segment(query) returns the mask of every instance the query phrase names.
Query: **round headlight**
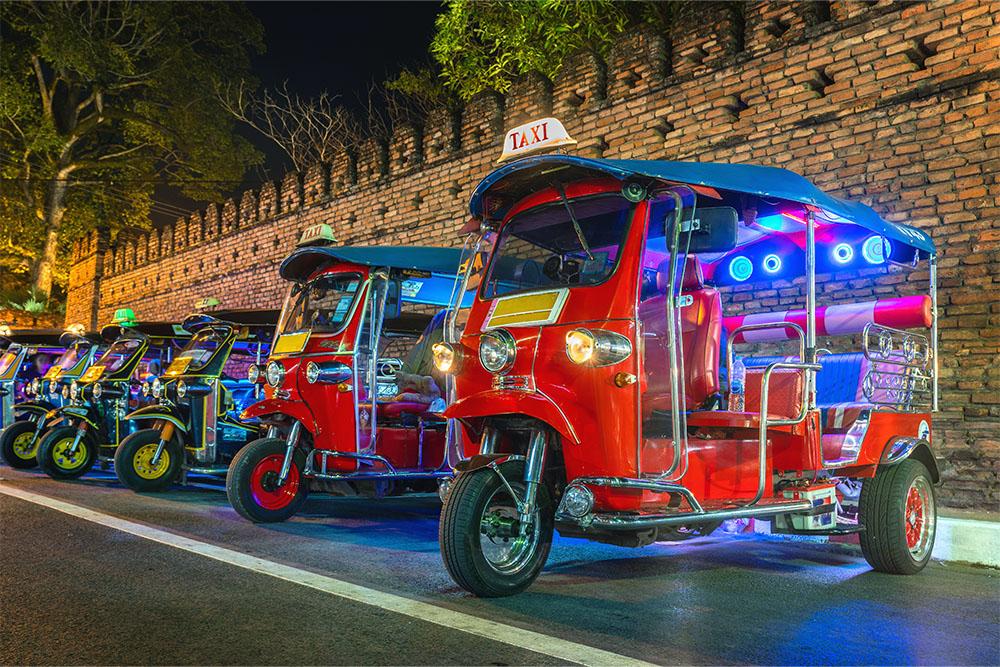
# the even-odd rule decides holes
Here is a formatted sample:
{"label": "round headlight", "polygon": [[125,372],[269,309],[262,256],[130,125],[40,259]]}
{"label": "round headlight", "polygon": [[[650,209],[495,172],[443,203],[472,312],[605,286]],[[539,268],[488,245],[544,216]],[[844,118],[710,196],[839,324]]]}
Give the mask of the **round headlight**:
{"label": "round headlight", "polygon": [[577,364],[584,364],[589,362],[593,358],[595,349],[595,337],[590,331],[583,329],[576,329],[567,333],[566,338],[566,353],[570,360]]}
{"label": "round headlight", "polygon": [[79,393],[79,386],[77,382],[73,381],[70,385],[70,396],[71,400],[77,400]]}
{"label": "round headlight", "polygon": [[257,383],[260,378],[261,372],[261,368],[256,364],[251,364],[248,368],[247,375],[249,382],[253,383]]}
{"label": "round headlight", "polygon": [[516,344],[514,338],[507,330],[497,329],[483,334],[480,339],[479,354],[480,361],[485,369],[493,373],[502,373],[508,371],[513,366],[516,352]]}
{"label": "round headlight", "polygon": [[276,361],[270,361],[266,367],[266,379],[269,385],[275,388],[281,387],[285,374],[284,366]]}
{"label": "round headlight", "polygon": [[587,487],[576,485],[571,485],[566,490],[560,505],[560,510],[574,517],[579,518],[585,516],[592,510],[594,503],[594,498],[593,494]]}
{"label": "round headlight", "polygon": [[183,380],[179,380],[176,385],[176,394],[178,399],[183,399],[186,395],[188,388],[186,384]]}
{"label": "round headlight", "polygon": [[69,385],[63,385],[61,392],[62,397],[67,400],[70,399],[70,394],[71,394]]}
{"label": "round headlight", "polygon": [[458,370],[460,358],[460,354],[451,344],[440,342],[432,345],[433,360],[435,367],[440,371],[444,373],[453,373]]}
{"label": "round headlight", "polygon": [[151,393],[154,398],[159,398],[162,394],[163,386],[161,381],[159,378],[155,378],[151,385]]}
{"label": "round headlight", "polygon": [[147,381],[142,383],[141,391],[144,396],[149,396],[151,391],[150,383]]}
{"label": "round headlight", "polygon": [[30,393],[36,394],[39,393],[41,382],[39,378],[36,378],[31,381],[30,388]]}
{"label": "round headlight", "polygon": [[312,384],[318,381],[321,371],[319,365],[311,361],[306,365],[305,372],[305,376],[308,383]]}
{"label": "round headlight", "polygon": [[93,399],[100,399],[103,393],[103,390],[100,382],[94,384],[92,391]]}

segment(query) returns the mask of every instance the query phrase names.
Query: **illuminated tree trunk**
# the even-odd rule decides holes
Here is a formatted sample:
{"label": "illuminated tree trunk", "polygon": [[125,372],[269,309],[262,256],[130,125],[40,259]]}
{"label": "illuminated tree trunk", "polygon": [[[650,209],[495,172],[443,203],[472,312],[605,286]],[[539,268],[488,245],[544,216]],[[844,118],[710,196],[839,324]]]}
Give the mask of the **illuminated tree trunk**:
{"label": "illuminated tree trunk", "polygon": [[45,196],[43,220],[46,230],[44,246],[35,266],[33,288],[36,298],[48,300],[51,293],[53,280],[53,270],[57,262],[59,234],[65,211],[65,200],[68,187],[67,180],[57,177],[50,182]]}

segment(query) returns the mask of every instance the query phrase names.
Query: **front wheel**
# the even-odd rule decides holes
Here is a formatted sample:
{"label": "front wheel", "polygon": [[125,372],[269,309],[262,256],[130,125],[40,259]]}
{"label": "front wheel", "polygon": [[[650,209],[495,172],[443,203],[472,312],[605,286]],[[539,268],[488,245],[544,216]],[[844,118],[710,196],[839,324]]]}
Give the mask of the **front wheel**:
{"label": "front wheel", "polygon": [[47,431],[40,440],[37,452],[37,461],[42,470],[54,479],[76,479],[91,469],[98,455],[98,446],[84,433],[77,442],[78,426],[57,426]]}
{"label": "front wheel", "polygon": [[893,574],[914,574],[922,570],[930,559],[935,537],[937,515],[934,489],[929,472],[924,464],[914,459],[906,459],[895,465],[879,467],[874,478],[863,481],[859,503],[859,519],[864,528],[859,537],[862,550],[866,560],[875,570]]}
{"label": "front wheel", "polygon": [[[445,564],[454,581],[467,590],[481,597],[498,597],[516,594],[526,588],[537,578],[547,559],[553,535],[554,510],[548,490],[544,484],[539,486],[536,498],[537,511],[531,524],[522,528],[515,500],[497,473],[491,468],[480,469],[459,474],[450,489],[442,510],[439,532],[440,547]],[[507,461],[498,468],[517,495],[523,497],[525,486],[523,480],[525,464],[521,461]]]}
{"label": "front wheel", "polygon": [[128,488],[137,492],[156,492],[168,489],[177,477],[181,469],[183,461],[183,450],[173,437],[167,441],[155,463],[153,461],[160,444],[161,432],[155,429],[150,428],[136,431],[124,439],[116,450],[114,458],[115,473],[121,483]]}
{"label": "front wheel", "polygon": [[284,483],[278,484],[286,450],[286,441],[276,438],[262,438],[248,444],[237,453],[230,464],[226,479],[227,494],[231,504],[241,516],[253,522],[266,523],[283,521],[295,514],[308,495],[308,485],[302,473],[305,467],[305,453],[297,447],[293,454],[293,459]]}
{"label": "front wheel", "polygon": [[0,454],[5,462],[13,468],[22,469],[34,468],[37,464],[36,456],[39,438],[36,437],[37,423],[29,421],[16,421],[0,432]]}

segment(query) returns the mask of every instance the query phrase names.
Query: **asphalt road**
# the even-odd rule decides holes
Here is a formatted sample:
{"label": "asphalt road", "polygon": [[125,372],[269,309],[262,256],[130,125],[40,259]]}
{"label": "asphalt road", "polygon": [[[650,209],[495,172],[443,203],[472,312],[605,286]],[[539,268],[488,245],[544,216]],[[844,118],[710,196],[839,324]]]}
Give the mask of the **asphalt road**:
{"label": "asphalt road", "polygon": [[[0,467],[1,484],[312,573],[460,613],[488,628],[492,622],[607,651],[612,655],[663,664],[1000,664],[1000,572],[935,562],[914,578],[872,573],[855,547],[744,537],[713,536],[681,544],[661,544],[634,550],[557,537],[547,568],[533,587],[520,596],[496,600],[475,599],[454,585],[441,564],[437,544],[437,499],[428,496],[370,500],[313,495],[301,515],[284,524],[256,526],[237,518],[220,487],[201,485],[154,495],[137,495],[122,488],[107,473],[68,483]],[[486,633],[469,633],[234,566],[0,493],[0,664],[563,664],[556,651],[529,651]]]}

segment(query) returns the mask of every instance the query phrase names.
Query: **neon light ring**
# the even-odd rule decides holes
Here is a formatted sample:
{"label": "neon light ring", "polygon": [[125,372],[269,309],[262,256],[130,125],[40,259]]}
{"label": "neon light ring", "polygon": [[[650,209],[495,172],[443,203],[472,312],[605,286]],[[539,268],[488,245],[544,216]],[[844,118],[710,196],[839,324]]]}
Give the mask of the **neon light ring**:
{"label": "neon light ring", "polygon": [[834,261],[840,264],[848,264],[854,257],[854,250],[851,245],[844,243],[840,243],[833,247],[832,254]]}
{"label": "neon light ring", "polygon": [[770,274],[776,274],[781,270],[783,263],[781,257],[774,253],[766,255],[763,259],[762,264],[764,271]]}
{"label": "neon light ring", "polygon": [[888,240],[880,236],[870,236],[864,242],[862,246],[862,257],[870,264],[880,264],[884,263],[891,253],[891,245]]}
{"label": "neon light ring", "polygon": [[729,275],[735,280],[741,282],[748,280],[752,276],[753,270],[753,263],[746,257],[741,255],[734,258],[729,265]]}

